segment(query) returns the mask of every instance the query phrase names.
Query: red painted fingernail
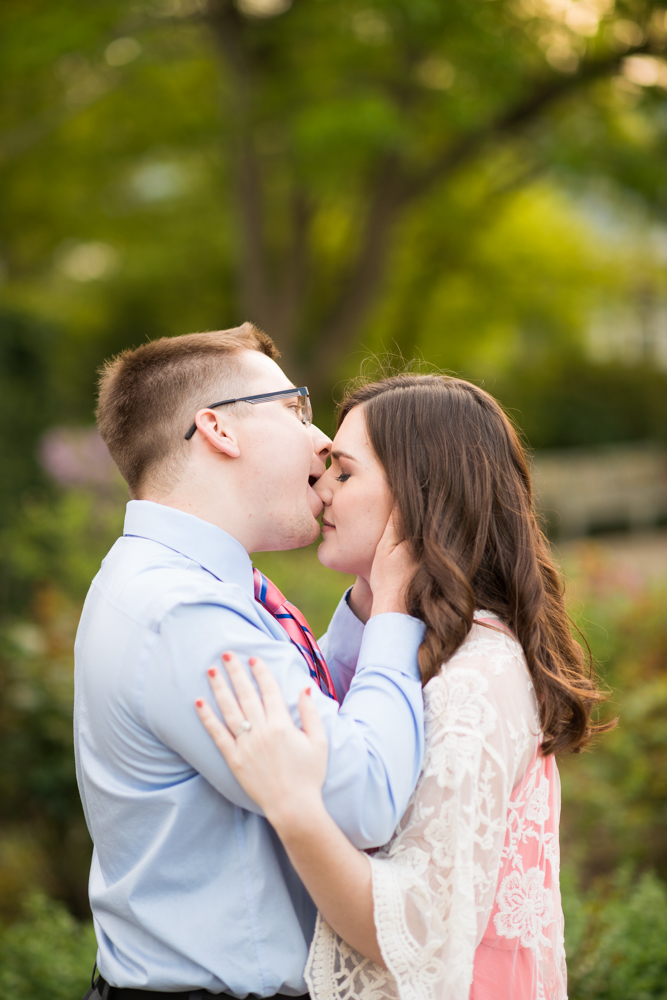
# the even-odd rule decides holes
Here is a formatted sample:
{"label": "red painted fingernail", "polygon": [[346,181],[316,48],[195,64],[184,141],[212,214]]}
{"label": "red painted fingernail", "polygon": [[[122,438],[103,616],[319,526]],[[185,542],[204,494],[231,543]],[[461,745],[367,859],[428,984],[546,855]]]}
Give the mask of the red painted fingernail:
{"label": "red painted fingernail", "polygon": [[311,687],[309,687],[305,689],[305,694],[308,696],[312,695],[311,694]]}
{"label": "red painted fingernail", "polygon": [[249,665],[254,666],[257,662],[257,658],[253,657],[250,657],[252,658],[249,658]]}
{"label": "red painted fingernail", "polygon": [[225,662],[229,662],[232,658],[232,654],[228,652],[227,652],[223,654],[222,658]]}
{"label": "red painted fingernail", "polygon": [[197,699],[195,703],[198,708],[202,708],[203,706],[203,700],[201,699]]}
{"label": "red painted fingernail", "polygon": [[210,677],[214,677],[216,674],[216,670],[214,667],[210,667],[207,672]]}

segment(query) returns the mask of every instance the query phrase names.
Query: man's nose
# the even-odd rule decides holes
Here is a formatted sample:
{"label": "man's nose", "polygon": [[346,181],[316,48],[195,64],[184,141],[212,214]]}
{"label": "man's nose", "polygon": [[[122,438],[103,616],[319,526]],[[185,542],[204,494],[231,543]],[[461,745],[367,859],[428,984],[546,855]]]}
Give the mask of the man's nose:
{"label": "man's nose", "polygon": [[326,470],[326,462],[329,457],[332,446],[332,442],[324,432],[319,429],[316,425],[311,424],[309,428],[313,445],[313,459],[310,472],[311,480],[318,480]]}
{"label": "man's nose", "polygon": [[333,492],[331,488],[331,477],[333,473],[331,469],[327,469],[327,474],[312,482],[313,488],[325,507],[331,506],[333,498]]}

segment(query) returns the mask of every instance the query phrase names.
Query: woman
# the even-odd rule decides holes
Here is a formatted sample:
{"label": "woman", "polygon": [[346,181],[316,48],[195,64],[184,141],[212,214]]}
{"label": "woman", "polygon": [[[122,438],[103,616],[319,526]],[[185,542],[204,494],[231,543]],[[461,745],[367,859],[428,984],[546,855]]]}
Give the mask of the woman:
{"label": "woman", "polygon": [[218,671],[211,682],[228,730],[206,704],[198,701],[199,715],[241,784],[263,809],[318,907],[319,917],[305,975],[314,1000],[562,1000],[566,997],[563,921],[558,881],[560,788],[554,754],[581,750],[597,728],[589,716],[599,696],[581,650],[570,634],[559,580],[533,512],[530,480],[523,449],[507,418],[491,396],[468,382],[443,376],[405,374],[367,385],[350,394],[341,406],[330,468],[316,486],[325,506],[319,560],[331,568],[358,575],[348,600],[362,621],[372,612],[370,573],[377,544],[387,545],[393,523],[408,571],[403,592],[405,610],[427,624],[419,659],[424,686],[426,745],[423,770],[407,810],[389,844],[372,856],[355,850],[325,811],[320,791],[326,771],[327,749],[317,714],[304,691],[301,699],[302,731],[293,726],[275,682],[260,661],[250,661],[263,701],[234,655],[224,654],[236,699]]}

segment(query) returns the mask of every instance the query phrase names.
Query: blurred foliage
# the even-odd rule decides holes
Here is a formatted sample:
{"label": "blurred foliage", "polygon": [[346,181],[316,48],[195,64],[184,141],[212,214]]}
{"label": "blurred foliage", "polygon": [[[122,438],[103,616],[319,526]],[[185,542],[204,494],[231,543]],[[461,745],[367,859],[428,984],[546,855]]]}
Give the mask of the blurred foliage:
{"label": "blurred foliage", "polygon": [[665,579],[661,585],[647,586],[640,577],[609,562],[602,547],[593,542],[583,542],[576,561],[569,567],[573,578],[571,608],[588,641],[611,693],[609,711],[620,715],[618,728],[602,738],[593,752],[562,760],[563,800],[562,838],[565,850],[590,877],[627,861],[655,869],[667,879],[667,628]]}
{"label": "blurred foliage", "polygon": [[50,364],[54,350],[55,334],[47,325],[22,316],[0,313],[0,465],[2,472],[0,479],[0,524],[5,523],[15,515],[17,502],[28,490],[46,487],[46,478],[37,461],[36,444],[52,414],[56,410]]}
{"label": "blurred foliage", "polygon": [[58,333],[49,368],[62,388],[51,422],[89,422],[95,369],[104,356],[147,337],[228,326],[247,316],[274,334],[295,377],[313,382],[319,419],[328,422],[330,387],[357,367],[355,350],[394,346],[491,383],[509,371],[550,363],[565,350],[581,353],[591,307],[665,294],[664,238],[655,227],[666,211],[664,53],[667,30],[664,7],[650,0],[580,1],[572,7],[540,0],[457,0],[300,0],[292,5],[271,0],[103,0],[92,6],[79,0],[5,0],[0,10],[0,245],[5,309],[46,322]]}
{"label": "blurred foliage", "polygon": [[47,491],[24,494],[21,506],[10,523],[0,533],[0,582],[4,585],[3,604],[5,613],[16,614],[40,606],[40,593],[53,590],[79,607],[106,551],[122,531],[123,509],[121,498],[126,498],[124,483],[108,494],[86,490],[71,490],[61,491],[54,487]]}
{"label": "blurred foliage", "polygon": [[499,378],[495,385],[485,384],[487,389],[504,401],[534,448],[590,446],[628,441],[654,441],[667,444],[667,374],[649,365],[628,366],[618,363],[595,364],[584,359],[565,355],[547,364],[516,368],[509,377]]}
{"label": "blurred foliage", "polygon": [[566,945],[568,964],[568,991],[570,1000],[665,1000],[667,994],[667,884],[652,873],[636,874],[630,866],[620,868],[609,880],[601,880],[591,889],[582,892],[571,874],[565,873],[562,882]]}
{"label": "blurred foliage", "polygon": [[76,489],[65,490],[53,488],[50,496],[27,496],[13,524],[0,534],[0,543],[4,561],[13,580],[32,596],[44,586],[54,587],[71,601],[82,602],[102,559],[115,539],[122,533],[126,489],[120,479],[110,490]]}
{"label": "blurred foliage", "polygon": [[85,490],[60,491],[51,499],[27,500],[11,528],[5,528],[0,538],[5,563],[17,587],[31,600],[7,601],[0,629],[0,912],[15,913],[24,888],[34,882],[68,903],[74,913],[88,913],[87,891],[90,845],[75,780],[72,741],[72,649],[82,601],[105,553],[122,531],[123,508],[114,489],[107,494]]}
{"label": "blurred foliage", "polygon": [[84,995],[89,986],[96,952],[96,942],[92,923],[81,924],[72,917],[62,905],[50,900],[38,892],[27,898],[20,918],[13,924],[0,928],[0,1000],[42,1000],[47,997],[57,1000],[76,1000]]}

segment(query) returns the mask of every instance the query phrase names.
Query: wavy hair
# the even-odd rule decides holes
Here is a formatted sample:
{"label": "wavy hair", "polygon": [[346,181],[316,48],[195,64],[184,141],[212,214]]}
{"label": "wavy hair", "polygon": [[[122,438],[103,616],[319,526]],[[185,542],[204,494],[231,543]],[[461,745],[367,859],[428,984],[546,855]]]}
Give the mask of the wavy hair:
{"label": "wavy hair", "polygon": [[563,585],[535,515],[532,486],[525,453],[512,423],[492,396],[470,382],[444,375],[411,373],[398,375],[357,387],[341,401],[338,416],[338,427],[353,407],[362,406],[371,445],[383,469],[398,512],[404,538],[411,544],[418,566],[407,592],[408,612],[426,623],[426,633],[418,654],[423,685],[436,675],[464,641],[472,627],[475,609],[494,611],[512,630],[521,644],[533,681],[541,713],[543,755],[583,750],[593,734],[611,728],[615,721],[595,722],[591,712],[604,697],[597,687],[591,657],[574,638],[564,604]]}

